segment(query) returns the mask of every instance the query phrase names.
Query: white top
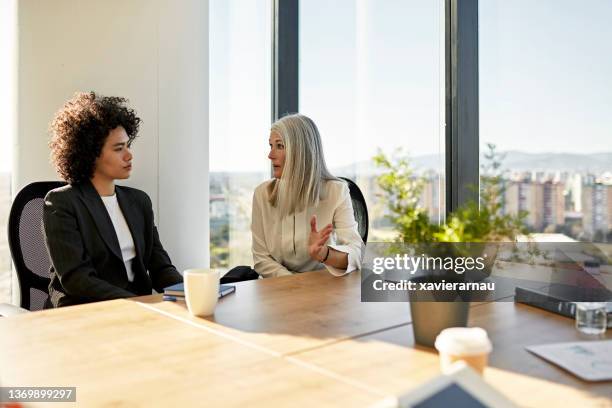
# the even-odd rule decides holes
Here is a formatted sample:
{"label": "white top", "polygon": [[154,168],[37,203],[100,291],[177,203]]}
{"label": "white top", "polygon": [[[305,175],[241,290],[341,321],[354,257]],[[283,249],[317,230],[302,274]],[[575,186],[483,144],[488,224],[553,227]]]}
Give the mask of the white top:
{"label": "white top", "polygon": [[[252,221],[252,248],[255,270],[265,278],[275,277],[325,268],[333,275],[340,276],[361,268],[361,264],[364,245],[358,232],[358,225],[354,217],[348,186],[342,181],[327,181],[324,186],[322,196],[317,207],[310,207],[299,213],[281,219],[278,208],[271,205],[269,195],[273,186],[274,179],[265,182],[258,186],[253,194]],[[334,229],[328,243],[329,247],[348,254],[348,268],[343,270],[322,264],[310,258],[308,251],[308,242],[311,228],[310,221],[312,215],[317,215],[317,229],[321,229],[326,225],[332,222]]]}
{"label": "white top", "polygon": [[127,273],[128,279],[131,283],[134,279],[134,274],[132,268],[132,261],[136,255],[134,241],[124,216],[119,206],[116,195],[116,194],[109,196],[101,196],[103,202],[111,219],[113,225],[118,239],[123,259]]}

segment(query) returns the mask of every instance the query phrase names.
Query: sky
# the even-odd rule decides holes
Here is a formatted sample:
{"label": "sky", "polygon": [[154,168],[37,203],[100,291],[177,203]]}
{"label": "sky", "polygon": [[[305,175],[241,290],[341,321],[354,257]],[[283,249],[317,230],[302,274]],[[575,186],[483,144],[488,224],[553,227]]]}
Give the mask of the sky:
{"label": "sky", "polygon": [[584,153],[612,151],[612,99],[609,95],[612,90],[612,28],[609,23],[612,13],[612,1],[604,0],[575,1],[571,0],[545,0],[531,1],[523,0],[503,1],[480,0],[480,139],[494,141],[501,149]]}
{"label": "sky", "polygon": [[[444,113],[443,0],[309,0],[300,2],[300,112],[313,118],[320,128],[328,166],[335,167],[370,159],[378,147],[388,151],[401,146],[414,155],[437,154],[443,159]],[[608,24],[612,11],[612,0],[579,2],[572,0],[480,0],[479,13],[480,143],[493,142],[502,150],[587,153],[612,151],[612,99],[608,96],[612,90],[612,27]],[[210,166],[212,171],[268,171],[267,153],[271,110],[271,0],[210,0]],[[6,130],[7,114],[10,110],[7,58],[0,59],[0,172],[10,168],[10,143]],[[7,0],[0,0],[0,48],[4,57],[9,45]]]}
{"label": "sky", "polygon": [[[444,45],[443,30],[443,1],[419,0],[308,0],[300,3],[300,112],[312,117],[319,126],[328,164],[333,167],[370,159],[378,147],[388,151],[401,146],[413,155],[436,154],[443,158]],[[612,2],[605,0],[574,1],[566,0],[480,0],[479,16],[480,143],[493,142],[502,150],[590,153],[612,150],[612,99],[607,96],[612,88],[612,56],[609,45],[612,41],[612,28],[607,24],[612,12]],[[268,0],[211,0],[211,171],[244,171],[267,168],[267,142],[270,112],[267,91],[270,87],[269,62],[269,25]],[[242,79],[236,79],[235,71],[246,73]]]}

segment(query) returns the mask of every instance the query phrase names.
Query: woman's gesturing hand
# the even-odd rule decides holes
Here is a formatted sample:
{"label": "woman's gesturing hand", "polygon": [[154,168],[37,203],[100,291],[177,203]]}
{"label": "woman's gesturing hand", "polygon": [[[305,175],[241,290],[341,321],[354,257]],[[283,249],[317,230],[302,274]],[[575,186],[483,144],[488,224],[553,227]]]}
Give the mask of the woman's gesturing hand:
{"label": "woman's gesturing hand", "polygon": [[317,231],[317,225],[316,215],[313,215],[310,220],[311,227],[311,231],[309,237],[308,248],[309,254],[311,258],[320,262],[325,258],[328,250],[326,247],[326,243],[330,236],[332,232],[333,228],[332,224],[327,224],[321,231]]}

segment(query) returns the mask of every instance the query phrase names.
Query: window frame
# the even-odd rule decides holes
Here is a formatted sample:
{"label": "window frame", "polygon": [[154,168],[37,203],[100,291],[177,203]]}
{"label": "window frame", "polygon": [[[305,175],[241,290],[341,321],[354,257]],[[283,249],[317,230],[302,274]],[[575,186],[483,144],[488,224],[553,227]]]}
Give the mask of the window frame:
{"label": "window frame", "polygon": [[[455,210],[460,206],[470,201],[478,202],[479,192],[479,98],[478,57],[478,0],[445,0],[445,144],[446,214]],[[299,111],[299,0],[275,0],[273,14],[272,79],[272,122],[287,113]]]}

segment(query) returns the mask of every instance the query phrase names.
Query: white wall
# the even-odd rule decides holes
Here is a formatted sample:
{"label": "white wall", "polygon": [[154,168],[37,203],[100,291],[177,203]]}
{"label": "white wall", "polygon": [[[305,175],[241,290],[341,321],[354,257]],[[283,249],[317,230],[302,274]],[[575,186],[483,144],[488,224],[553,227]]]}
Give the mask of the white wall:
{"label": "white wall", "polygon": [[181,271],[190,267],[209,266],[209,153],[208,149],[209,127],[209,83],[209,48],[208,1],[196,0],[160,0],[159,15],[158,94],[158,122],[160,138],[158,159],[159,207],[160,230],[176,265]]}
{"label": "white wall", "polygon": [[[16,0],[0,0],[0,146],[7,146],[12,145],[12,137],[15,132],[16,120],[16,107],[13,102],[15,98],[17,64],[16,63],[16,9]],[[11,148],[0,149],[0,173],[11,172],[12,165]]]}
{"label": "white wall", "polygon": [[132,176],[125,184],[145,190],[153,201],[162,242],[179,270],[195,266],[209,266],[208,103],[208,0],[20,0],[18,4],[18,43],[17,129],[14,138],[14,191],[33,181],[59,179],[49,162],[48,125],[54,114],[74,92],[94,90],[102,94],[127,97],[143,121],[140,132],[133,146],[134,160]]}
{"label": "white wall", "polygon": [[4,231],[0,238],[0,303],[10,301],[12,294],[18,291],[17,284],[13,285],[12,263],[8,245],[8,235],[6,231],[10,206],[10,182],[7,178],[12,170],[12,149],[3,147],[12,145],[16,127],[16,86],[17,61],[16,57],[17,29],[16,20],[17,0],[0,0],[0,147],[0,172],[2,178],[0,186],[0,226]]}

